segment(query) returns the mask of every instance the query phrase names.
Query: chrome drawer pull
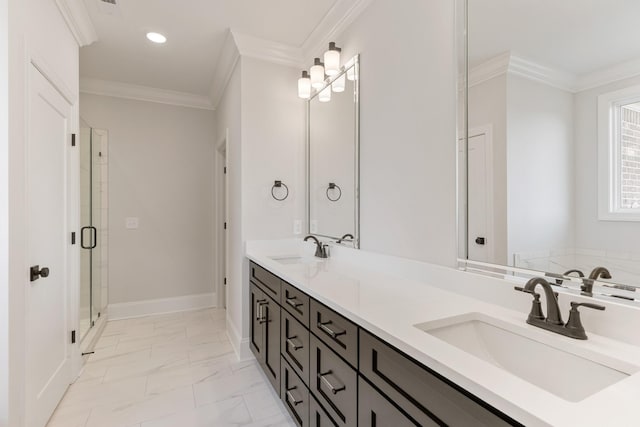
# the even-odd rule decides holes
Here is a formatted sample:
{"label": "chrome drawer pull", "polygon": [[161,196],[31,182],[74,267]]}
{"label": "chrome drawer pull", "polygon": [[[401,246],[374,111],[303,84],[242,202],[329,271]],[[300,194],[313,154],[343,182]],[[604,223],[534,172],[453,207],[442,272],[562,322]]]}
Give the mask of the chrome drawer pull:
{"label": "chrome drawer pull", "polygon": [[303,348],[303,344],[298,340],[297,341],[297,336],[293,336],[295,337],[287,338],[287,340],[286,341],[289,346],[293,348],[294,351],[296,351]]}
{"label": "chrome drawer pull", "polygon": [[299,399],[301,400],[296,399],[291,392],[291,391],[296,389],[298,387],[294,387],[286,391],[287,400],[294,406],[296,406],[301,403],[303,403],[303,400]]}
{"label": "chrome drawer pull", "polygon": [[347,331],[341,330],[343,331],[336,331],[332,329],[328,326],[333,322],[331,321],[327,321],[329,322],[318,322],[317,327],[334,339],[338,337],[338,336],[345,335]]}
{"label": "chrome drawer pull", "polygon": [[285,302],[291,306],[296,309],[304,304],[300,302],[296,302],[297,300],[297,298],[293,297],[295,298],[286,298]]}
{"label": "chrome drawer pull", "polygon": [[256,321],[261,321],[262,317],[262,305],[266,303],[267,300],[266,299],[256,300],[256,311],[257,315],[256,317]]}
{"label": "chrome drawer pull", "polygon": [[334,395],[341,391],[345,390],[346,386],[345,385],[341,385],[337,386],[333,385],[327,378],[328,375],[332,374],[331,370],[324,373],[319,373],[318,376],[321,380],[326,386]]}

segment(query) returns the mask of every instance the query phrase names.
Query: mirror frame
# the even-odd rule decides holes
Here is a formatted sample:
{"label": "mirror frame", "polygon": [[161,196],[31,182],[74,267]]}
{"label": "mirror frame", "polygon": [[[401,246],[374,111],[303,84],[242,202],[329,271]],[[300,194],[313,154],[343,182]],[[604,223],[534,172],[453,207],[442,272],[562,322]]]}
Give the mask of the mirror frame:
{"label": "mirror frame", "polygon": [[[459,105],[457,119],[456,166],[458,183],[456,196],[457,212],[457,232],[456,241],[458,256],[458,268],[464,271],[507,280],[513,283],[522,283],[534,277],[542,277],[554,284],[554,290],[565,294],[587,296],[601,300],[636,307],[640,306],[640,288],[633,290],[623,284],[617,284],[595,280],[591,295],[584,294],[581,290],[582,280],[576,277],[536,270],[471,260],[469,259],[468,242],[469,238],[467,233],[469,221],[468,202],[468,159],[467,155],[469,131],[468,111],[469,99],[469,7],[468,0],[459,0],[458,8],[460,19],[457,24],[458,52],[458,59],[464,63],[458,65],[457,71],[463,70],[459,77],[458,96],[463,101]],[[460,152],[464,150],[464,163],[461,164]],[[463,176],[458,168],[462,168]],[[464,198],[465,204],[460,203]]]}
{"label": "mirror frame", "polygon": [[354,223],[353,240],[342,240],[345,242],[352,242],[355,249],[360,249],[360,134],[360,55],[357,54],[341,67],[340,71],[337,75],[325,78],[325,83],[323,87],[314,91],[306,103],[306,217],[306,234],[337,241],[342,236],[331,236],[311,232],[311,133],[311,103],[317,95],[335,80],[344,74],[353,66],[356,78],[353,82],[354,86],[354,114],[355,116],[354,125]]}

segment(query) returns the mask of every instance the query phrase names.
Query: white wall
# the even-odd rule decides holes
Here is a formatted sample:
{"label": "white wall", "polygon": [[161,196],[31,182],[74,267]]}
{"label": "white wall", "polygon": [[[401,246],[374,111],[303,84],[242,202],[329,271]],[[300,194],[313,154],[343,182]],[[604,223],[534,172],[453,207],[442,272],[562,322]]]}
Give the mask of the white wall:
{"label": "white wall", "polygon": [[[57,86],[64,89],[72,99],[75,111],[71,132],[77,132],[78,63],[78,46],[54,2],[49,0],[9,0],[9,124],[9,179],[12,185],[8,188],[9,204],[9,286],[1,288],[5,299],[8,295],[9,319],[9,345],[0,347],[2,353],[9,352],[9,372],[0,372],[0,376],[9,380],[9,402],[3,399],[0,408],[7,408],[9,412],[7,426],[21,426],[24,421],[24,391],[25,367],[24,363],[25,311],[24,291],[25,271],[29,271],[26,247],[26,211],[25,176],[26,112],[27,78],[31,60],[37,61]],[[78,271],[71,273],[72,286],[78,285]],[[70,221],[70,226],[77,226],[77,213]],[[72,249],[69,256],[78,258],[77,249]],[[3,421],[7,419],[6,409],[0,416]],[[1,32],[8,26],[3,24]],[[0,360],[6,357],[5,353]]]}
{"label": "white wall", "polygon": [[0,0],[0,426],[8,426],[9,398],[9,354],[7,350],[9,346],[9,309],[10,305],[9,296],[9,136],[8,132],[9,114],[9,67],[8,62],[9,54],[8,49],[9,37],[8,0]]}
{"label": "white wall", "polygon": [[400,2],[375,0],[345,33],[335,38],[345,58],[361,53],[361,245],[362,249],[452,266],[456,263],[456,89],[455,2],[447,0],[407,0]]}
{"label": "white wall", "polygon": [[640,229],[640,223],[636,222],[610,221],[598,221],[597,193],[598,183],[597,97],[602,94],[622,89],[631,86],[640,85],[640,77],[635,77],[581,92],[575,94],[576,179],[576,247],[582,249],[592,249],[617,253],[626,252],[639,253]]}
{"label": "white wall", "polygon": [[[213,115],[211,111],[110,97],[82,94],[80,107],[83,118],[93,127],[107,130],[109,134],[109,305],[210,293],[214,292],[213,218],[214,172],[213,168],[215,132]],[[139,229],[125,229],[126,217],[139,217]]]}
{"label": "white wall", "polygon": [[572,247],[574,239],[574,181],[573,94],[532,80],[509,74],[507,80],[507,179],[508,265],[513,265],[512,253],[542,251],[552,249],[567,249]]}

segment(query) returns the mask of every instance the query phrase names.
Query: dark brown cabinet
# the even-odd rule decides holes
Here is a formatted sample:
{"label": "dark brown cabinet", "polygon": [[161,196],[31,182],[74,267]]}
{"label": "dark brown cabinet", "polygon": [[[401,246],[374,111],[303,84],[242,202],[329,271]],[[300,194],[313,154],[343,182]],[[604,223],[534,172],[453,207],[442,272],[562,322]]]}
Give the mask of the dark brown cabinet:
{"label": "dark brown cabinet", "polygon": [[521,424],[406,355],[292,285],[281,280],[278,276],[251,262],[250,267],[250,346],[265,373],[298,426],[323,427],[390,426],[394,427],[427,426],[517,426]]}
{"label": "dark brown cabinet", "polygon": [[271,383],[275,390],[280,393],[280,324],[281,320],[280,306],[263,291],[263,290],[253,283],[250,283],[251,322],[250,325],[250,347]]}

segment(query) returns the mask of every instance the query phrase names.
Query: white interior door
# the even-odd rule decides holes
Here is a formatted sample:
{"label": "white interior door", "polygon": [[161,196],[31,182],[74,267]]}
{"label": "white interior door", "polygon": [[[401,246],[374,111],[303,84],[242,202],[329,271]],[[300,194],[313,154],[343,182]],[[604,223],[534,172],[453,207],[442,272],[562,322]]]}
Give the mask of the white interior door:
{"label": "white interior door", "polygon": [[70,123],[72,107],[55,88],[34,66],[30,67],[27,158],[28,242],[28,258],[31,266],[48,269],[48,274],[43,269],[41,277],[27,277],[26,287],[26,427],[40,427],[44,426],[69,385],[71,378],[71,346],[69,332],[69,274],[67,266],[69,246],[67,225],[67,154],[70,138]]}
{"label": "white interior door", "polygon": [[493,233],[492,226],[493,204],[490,178],[491,174],[490,158],[491,154],[487,131],[474,134],[470,132],[468,144],[468,241],[469,259],[475,261],[492,262]]}

